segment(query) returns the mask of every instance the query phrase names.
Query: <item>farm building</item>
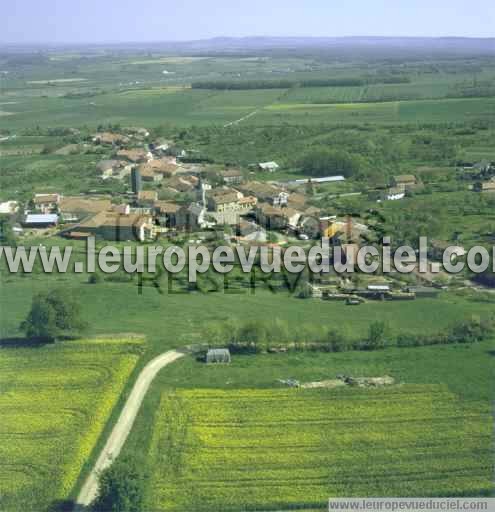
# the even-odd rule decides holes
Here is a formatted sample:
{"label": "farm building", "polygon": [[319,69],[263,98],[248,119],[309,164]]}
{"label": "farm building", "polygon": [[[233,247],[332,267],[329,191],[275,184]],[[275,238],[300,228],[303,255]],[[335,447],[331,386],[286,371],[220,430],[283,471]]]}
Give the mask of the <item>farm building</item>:
{"label": "farm building", "polygon": [[267,162],[259,163],[258,165],[259,169],[263,171],[274,172],[279,169],[279,165],[275,162],[271,161],[272,162]]}
{"label": "farm building", "polygon": [[58,208],[64,222],[79,222],[91,215],[111,209],[111,199],[104,197],[95,198],[80,196],[67,196],[60,199]]}
{"label": "farm building", "polygon": [[337,176],[315,177],[317,178],[305,179],[299,179],[291,181],[289,184],[307,184],[308,182],[317,184],[337,182],[341,182],[345,181],[345,177],[341,175],[335,175]]}
{"label": "farm building", "polygon": [[23,226],[30,228],[45,228],[57,225],[58,223],[58,214],[27,214],[24,221]]}
{"label": "farm building", "polygon": [[231,361],[231,357],[229,349],[209,349],[206,355],[206,363],[211,364],[216,363],[220,363],[229,364]]}
{"label": "farm building", "polygon": [[119,241],[134,240],[143,241],[153,239],[155,235],[155,230],[150,216],[138,214],[131,214],[127,215],[114,212],[104,211],[96,214],[75,227],[73,231],[66,232],[65,235],[72,238],[75,232],[77,238],[81,237],[83,233],[94,236],[97,236],[105,240],[112,240]]}

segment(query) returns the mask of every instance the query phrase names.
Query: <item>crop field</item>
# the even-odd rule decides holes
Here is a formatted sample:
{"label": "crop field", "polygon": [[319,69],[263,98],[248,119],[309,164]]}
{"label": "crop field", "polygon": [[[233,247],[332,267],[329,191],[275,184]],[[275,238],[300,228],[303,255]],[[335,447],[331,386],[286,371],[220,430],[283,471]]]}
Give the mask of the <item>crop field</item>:
{"label": "crop field", "polygon": [[356,86],[344,86],[342,87],[313,87],[297,88],[290,91],[284,98],[284,102],[296,103],[316,103],[320,104],[331,103],[349,103],[361,100],[366,87]]}
{"label": "crop field", "polygon": [[99,438],[139,357],[142,346],[142,339],[94,339],[33,348],[0,348],[0,439],[0,509],[4,512],[32,511],[42,512],[58,502],[68,499],[80,474]]}
{"label": "crop field", "polygon": [[372,103],[343,103],[339,104],[303,103],[295,103],[281,102],[272,104],[255,116],[245,122],[249,124],[267,125],[284,123],[295,124],[362,124],[366,123],[381,124],[430,123],[461,122],[492,119],[495,109],[495,98],[475,98],[473,99],[453,99],[392,101]]}
{"label": "crop field", "polygon": [[264,89],[233,91],[224,91],[175,87],[159,87],[90,95],[86,97],[23,97],[1,96],[8,104],[0,108],[10,115],[0,117],[0,128],[15,130],[32,126],[34,118],[40,127],[98,125],[103,123],[142,124],[149,127],[166,124],[173,124],[177,126],[198,126],[221,125],[238,120],[255,111],[259,112],[242,123],[263,126],[283,123],[296,124],[353,124],[372,123],[383,124],[461,122],[492,118],[495,108],[495,98],[483,98],[444,99],[434,88],[445,88],[443,84],[424,85],[419,88],[409,84],[377,85],[362,87],[332,87],[285,89]]}
{"label": "crop field", "polygon": [[211,510],[222,511],[300,509],[324,509],[326,500],[332,496],[470,496],[487,495],[492,489],[493,462],[490,453],[492,426],[489,404],[481,402],[463,402],[444,385],[405,385],[382,389],[308,390],[210,390],[194,389],[165,393],[162,397],[151,445],[152,476],[148,508],[172,512]]}

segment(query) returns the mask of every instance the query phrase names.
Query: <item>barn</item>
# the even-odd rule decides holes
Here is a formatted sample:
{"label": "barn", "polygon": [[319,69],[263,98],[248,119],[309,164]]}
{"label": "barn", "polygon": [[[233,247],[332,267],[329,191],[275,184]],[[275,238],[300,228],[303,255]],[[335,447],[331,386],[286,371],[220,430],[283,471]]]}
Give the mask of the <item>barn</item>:
{"label": "barn", "polygon": [[231,361],[231,357],[229,349],[208,349],[206,356],[206,363],[209,364],[218,363],[229,364]]}

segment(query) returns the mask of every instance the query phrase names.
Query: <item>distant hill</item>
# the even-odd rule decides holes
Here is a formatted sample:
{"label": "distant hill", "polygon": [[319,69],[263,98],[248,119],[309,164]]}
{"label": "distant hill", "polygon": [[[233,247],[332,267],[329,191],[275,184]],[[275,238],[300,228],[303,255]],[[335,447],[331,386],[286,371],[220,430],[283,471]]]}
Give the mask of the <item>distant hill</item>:
{"label": "distant hill", "polygon": [[203,40],[176,42],[149,42],[108,44],[90,43],[86,44],[14,45],[0,45],[0,51],[8,53],[21,53],[31,51],[48,51],[61,48],[89,50],[93,49],[157,51],[163,51],[181,54],[263,54],[276,52],[309,53],[319,52],[333,54],[353,54],[367,56],[374,54],[383,56],[404,54],[425,55],[435,55],[442,54],[456,56],[485,55],[495,55],[495,38],[442,37],[438,38],[412,37],[367,37],[363,36],[349,37],[281,37],[257,36],[255,37],[219,37]]}

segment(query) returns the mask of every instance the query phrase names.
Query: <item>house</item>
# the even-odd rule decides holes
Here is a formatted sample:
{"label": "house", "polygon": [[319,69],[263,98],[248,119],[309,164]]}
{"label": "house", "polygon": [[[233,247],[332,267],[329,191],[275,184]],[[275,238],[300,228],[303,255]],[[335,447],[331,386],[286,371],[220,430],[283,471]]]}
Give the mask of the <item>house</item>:
{"label": "house", "polygon": [[27,214],[22,224],[26,228],[40,229],[52,227],[58,224],[58,214]]}
{"label": "house", "polygon": [[406,194],[405,188],[400,186],[396,186],[398,187],[391,187],[383,194],[383,198],[386,200],[400,200],[404,198]]}
{"label": "house", "polygon": [[120,160],[111,159],[109,160],[103,160],[97,164],[97,169],[101,174],[101,178],[105,180],[111,178],[122,179],[126,176],[129,175],[133,167],[133,165],[127,162]]}
{"label": "house", "polygon": [[163,154],[170,148],[174,145],[174,141],[164,139],[160,139],[149,145],[150,146],[150,150],[156,154]]}
{"label": "house", "polygon": [[181,207],[181,206],[176,203],[164,201],[156,201],[154,205],[154,209],[159,225],[164,228],[171,229],[175,228],[177,225],[177,216]]}
{"label": "house", "polygon": [[244,196],[246,197],[241,197],[238,202],[239,204],[239,210],[242,212],[248,212],[254,209],[258,201],[256,197],[252,196]]}
{"label": "house", "polygon": [[271,184],[252,181],[253,182],[248,182],[235,188],[246,195],[257,197],[258,201],[267,203],[276,206],[283,206],[287,204],[289,199],[289,194],[284,190]]}
{"label": "house", "polygon": [[208,349],[206,356],[206,363],[209,364],[217,363],[228,364],[231,362],[231,357],[229,349]]}
{"label": "house", "polygon": [[138,170],[142,181],[145,182],[155,182],[153,183],[161,182],[163,179],[163,175],[157,172],[152,168],[146,165],[142,165]]}
{"label": "house", "polygon": [[130,214],[130,205],[127,203],[123,203],[121,204],[115,204],[111,206],[110,211],[121,214],[126,215]]}
{"label": "house", "polygon": [[231,170],[222,171],[220,174],[221,178],[222,176],[223,182],[227,185],[235,185],[240,184],[243,182],[243,178],[244,180],[243,174],[240,170],[230,169]]}
{"label": "house", "polygon": [[275,207],[269,204],[263,203],[257,205],[255,209],[256,218],[259,224],[269,229],[284,229],[289,227],[294,229],[297,227],[301,214],[299,211],[288,207],[284,208]]}
{"label": "house", "polygon": [[270,172],[274,172],[278,170],[279,166],[276,162],[272,161],[271,162],[267,162],[259,163],[258,166],[260,170]]}
{"label": "house", "polygon": [[243,194],[233,189],[212,189],[207,195],[207,200],[208,210],[211,211],[220,213],[230,211],[237,211],[240,209],[239,205],[239,201],[243,196]]}
{"label": "house", "polygon": [[154,159],[140,165],[139,169],[142,175],[148,173],[160,174],[162,178],[172,177],[178,170],[178,166],[164,159]]}
{"label": "house", "polygon": [[121,164],[121,160],[102,160],[97,164],[96,168],[101,174],[101,179],[107,179],[113,177],[115,171]]}
{"label": "house", "polygon": [[187,156],[187,152],[184,149],[174,145],[172,145],[165,150],[165,154],[169,156],[172,156],[178,158],[183,158]]}
{"label": "house", "polygon": [[198,186],[199,180],[196,176],[182,176],[176,175],[170,178],[163,180],[162,185],[162,189],[170,191],[174,193],[185,192],[191,192]]}
{"label": "house", "polygon": [[138,192],[137,197],[137,203],[143,206],[153,206],[156,201],[157,201],[158,197],[158,192],[153,190],[142,190]]}
{"label": "house", "polygon": [[103,132],[97,133],[93,136],[93,142],[97,144],[114,145],[118,145],[125,144],[129,142],[129,138],[123,135],[109,132]]}
{"label": "house", "polygon": [[321,210],[314,207],[304,210],[297,226],[299,234],[303,234],[307,235],[311,239],[319,237],[321,234],[321,230],[322,224],[320,218],[321,214]]}
{"label": "house", "polygon": [[126,150],[124,149],[117,152],[117,157],[121,158],[133,163],[142,163],[146,162],[151,159],[151,154],[143,150],[136,149]]}
{"label": "house", "polygon": [[61,197],[58,207],[63,221],[66,222],[78,222],[91,215],[111,209],[111,200],[108,198],[91,198],[75,196]]}
{"label": "house", "polygon": [[122,130],[124,131],[131,137],[145,138],[149,137],[150,133],[149,132],[146,128],[140,127],[127,127]]}
{"label": "house", "polygon": [[408,188],[414,187],[417,183],[417,178],[413,175],[400,175],[396,176],[393,176],[391,180],[391,187],[400,187],[404,189],[404,190]]}
{"label": "house", "polygon": [[105,240],[120,241],[134,240],[141,241],[152,239],[155,234],[154,227],[151,216],[136,214],[131,214],[127,215],[114,212],[105,211],[97,214],[75,227],[72,231],[67,233],[67,236],[72,237],[72,233],[77,233],[78,237],[82,234],[97,236]]}
{"label": "house", "polygon": [[11,215],[15,213],[19,210],[19,206],[17,201],[5,201],[7,202],[0,203],[0,214],[4,214]]}
{"label": "house", "polygon": [[239,223],[240,215],[247,213],[253,209],[257,202],[256,198],[252,196],[244,197],[242,193],[234,189],[228,188],[208,190],[207,199],[208,214],[215,220],[217,224],[236,225]]}
{"label": "house", "polygon": [[33,201],[35,209],[41,213],[46,214],[51,213],[57,209],[61,196],[58,194],[35,194]]}
{"label": "house", "polygon": [[177,229],[191,232],[200,229],[213,227],[216,223],[208,219],[206,210],[200,203],[194,203],[187,206],[182,206],[178,211],[176,215],[176,225]]}

